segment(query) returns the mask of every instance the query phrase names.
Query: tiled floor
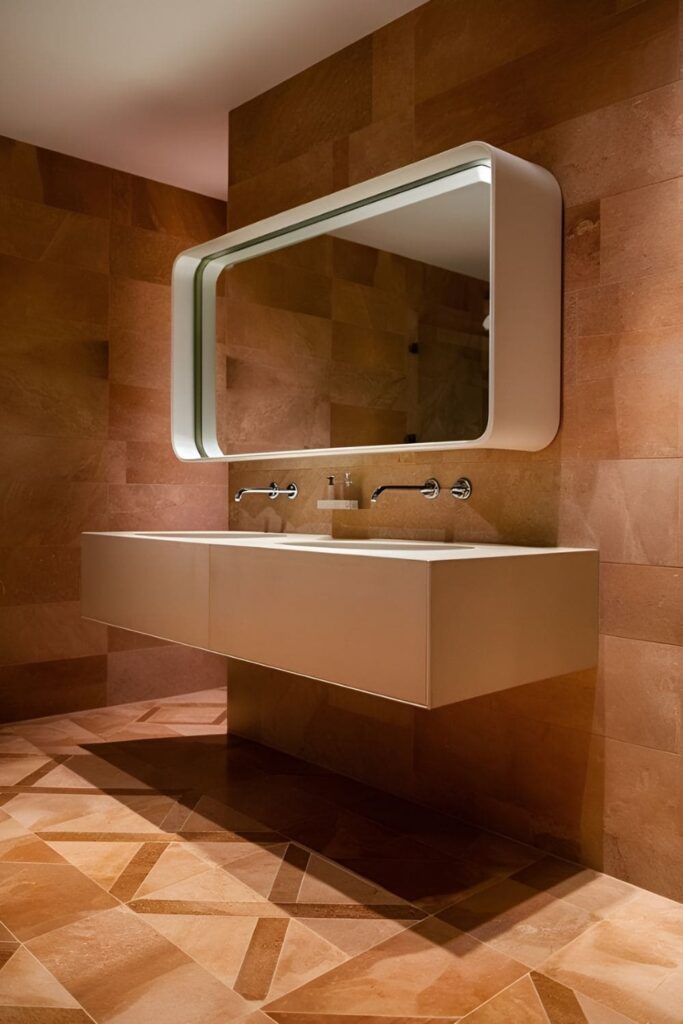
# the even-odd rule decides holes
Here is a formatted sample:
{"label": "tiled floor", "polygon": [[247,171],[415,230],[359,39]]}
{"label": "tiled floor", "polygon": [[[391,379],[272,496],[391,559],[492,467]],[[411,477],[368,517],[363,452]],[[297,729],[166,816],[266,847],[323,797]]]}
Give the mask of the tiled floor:
{"label": "tiled floor", "polygon": [[224,690],[10,725],[0,731],[0,1021],[6,1024],[83,1024],[90,1021],[124,1024],[273,1024],[451,1024],[680,1024],[683,1020],[683,908],[676,903],[459,823],[254,744],[227,737]]}

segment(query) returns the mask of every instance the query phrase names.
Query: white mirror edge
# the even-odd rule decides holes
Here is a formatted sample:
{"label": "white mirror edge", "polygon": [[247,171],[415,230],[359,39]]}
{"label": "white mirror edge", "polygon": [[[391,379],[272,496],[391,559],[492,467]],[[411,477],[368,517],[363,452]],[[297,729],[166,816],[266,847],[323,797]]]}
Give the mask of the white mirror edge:
{"label": "white mirror edge", "polygon": [[[478,448],[536,451],[548,446],[558,432],[560,413],[562,202],[559,184],[549,171],[481,142],[470,142],[254,223],[187,250],[175,259],[172,278],[172,446],[180,461],[245,461],[388,452],[435,451]],[[194,368],[195,273],[203,260],[218,252],[294,226],[381,193],[478,160],[488,161],[491,171],[491,268],[489,416],[483,435],[471,440],[225,454],[217,441],[213,358],[202,360],[201,425],[197,432]],[[203,298],[204,335],[213,337],[214,303]]]}

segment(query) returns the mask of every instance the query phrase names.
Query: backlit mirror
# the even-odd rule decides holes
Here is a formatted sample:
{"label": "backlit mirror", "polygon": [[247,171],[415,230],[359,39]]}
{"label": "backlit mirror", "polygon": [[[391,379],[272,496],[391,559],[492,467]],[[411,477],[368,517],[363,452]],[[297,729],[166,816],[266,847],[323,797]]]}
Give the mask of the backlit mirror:
{"label": "backlit mirror", "polygon": [[[558,281],[534,311],[528,304],[528,273],[542,274],[543,248],[529,256],[528,235],[534,240],[539,211],[532,203],[513,258],[511,243],[496,237],[494,163],[491,148],[475,143],[457,160],[444,155],[368,182],[183,253],[174,268],[174,448],[181,458],[203,457],[236,459],[329,452],[465,446],[542,447],[557,429],[557,380],[550,381],[550,395],[537,399],[545,422],[546,441],[525,445],[523,423],[519,441],[508,428],[509,443],[502,437],[505,415],[494,423],[494,334],[496,322],[518,347],[518,358],[534,358],[526,373],[508,357],[498,359],[522,411],[525,378],[535,383],[559,358],[559,318],[550,326],[547,301],[559,305],[559,259],[551,269]],[[494,284],[505,257],[519,282],[508,281],[509,303],[502,312],[494,300]],[[538,330],[547,330],[545,357],[539,346]],[[524,316],[530,321],[528,330],[519,335]],[[514,170],[525,162],[509,158]]]}

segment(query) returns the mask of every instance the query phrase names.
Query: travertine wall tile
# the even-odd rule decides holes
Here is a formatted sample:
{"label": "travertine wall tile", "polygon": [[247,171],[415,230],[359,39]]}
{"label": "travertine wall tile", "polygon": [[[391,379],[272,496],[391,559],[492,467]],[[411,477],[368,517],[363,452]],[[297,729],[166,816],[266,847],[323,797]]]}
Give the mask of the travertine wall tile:
{"label": "travertine wall tile", "polygon": [[[84,530],[225,528],[227,467],[196,467],[176,461],[170,446],[170,269],[177,251],[224,231],[225,203],[6,139],[0,139],[0,664],[0,720],[32,717],[154,695],[205,688],[225,681],[224,663],[165,644],[166,669],[143,654],[127,661],[117,656],[156,645],[147,638],[129,639],[125,647],[103,627],[80,618],[80,535]],[[116,652],[108,673],[107,650]]]}

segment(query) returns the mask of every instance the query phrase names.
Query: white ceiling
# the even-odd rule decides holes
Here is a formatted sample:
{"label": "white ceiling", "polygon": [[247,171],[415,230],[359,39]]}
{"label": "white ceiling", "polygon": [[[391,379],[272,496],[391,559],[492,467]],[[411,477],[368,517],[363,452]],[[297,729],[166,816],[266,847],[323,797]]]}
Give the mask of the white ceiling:
{"label": "white ceiling", "polygon": [[227,111],[421,4],[425,0],[0,0],[0,134],[210,195],[225,197],[227,173]]}

